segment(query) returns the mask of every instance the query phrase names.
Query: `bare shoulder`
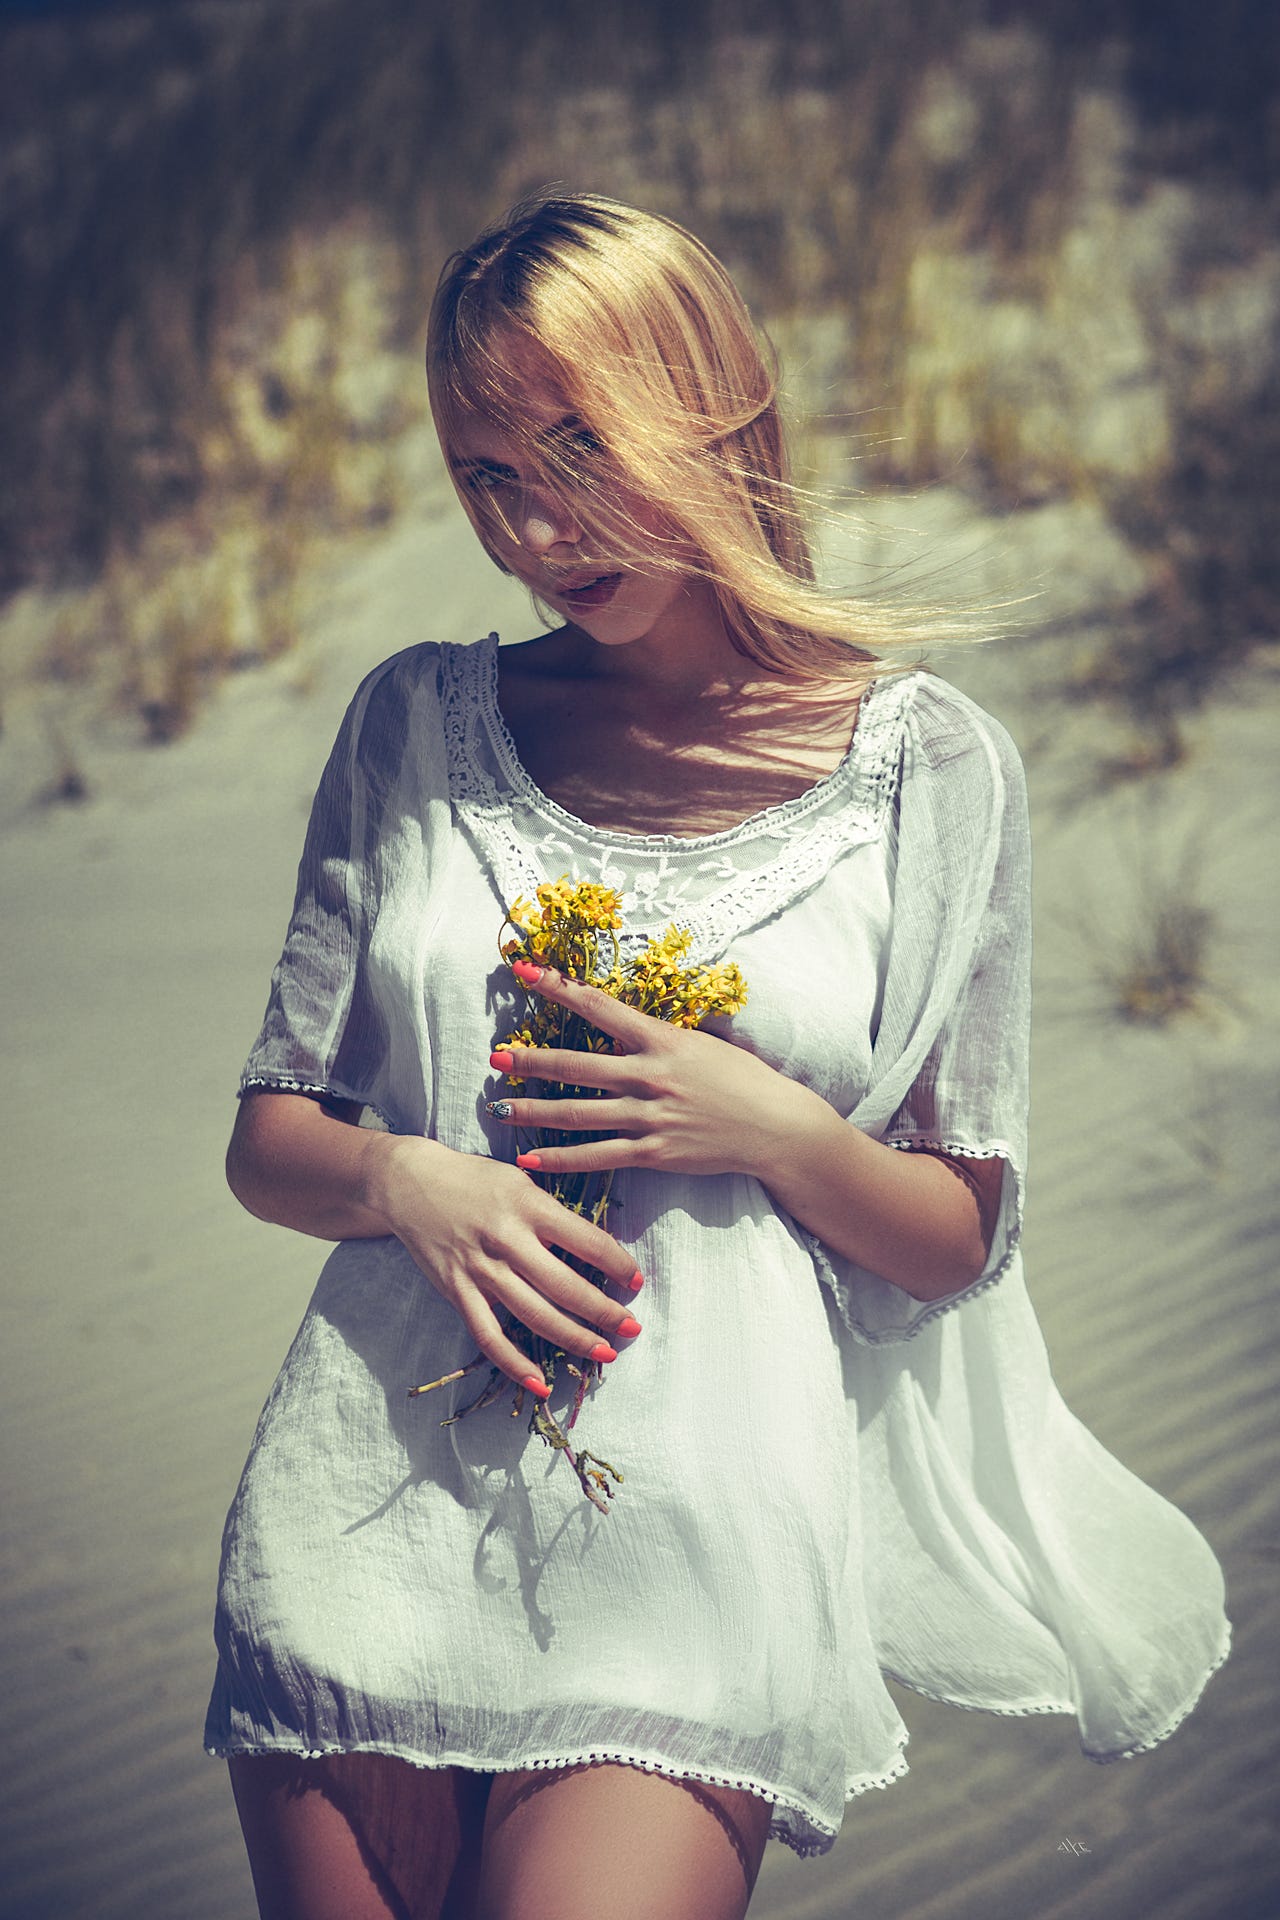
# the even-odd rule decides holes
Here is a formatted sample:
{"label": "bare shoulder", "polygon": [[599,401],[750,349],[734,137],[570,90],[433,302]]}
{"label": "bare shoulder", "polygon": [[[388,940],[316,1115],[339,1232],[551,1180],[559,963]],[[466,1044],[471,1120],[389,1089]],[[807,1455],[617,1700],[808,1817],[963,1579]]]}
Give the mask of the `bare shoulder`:
{"label": "bare shoulder", "polygon": [[497,675],[501,687],[534,692],[538,689],[563,683],[577,675],[577,657],[568,644],[566,628],[546,632],[526,641],[499,644],[497,651]]}

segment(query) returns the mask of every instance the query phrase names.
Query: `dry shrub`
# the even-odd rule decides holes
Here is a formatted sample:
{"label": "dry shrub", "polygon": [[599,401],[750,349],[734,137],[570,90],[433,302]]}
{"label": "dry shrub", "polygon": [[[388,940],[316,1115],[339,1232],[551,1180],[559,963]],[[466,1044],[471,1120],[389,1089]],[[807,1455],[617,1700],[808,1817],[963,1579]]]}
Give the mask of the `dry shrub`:
{"label": "dry shrub", "polygon": [[257,663],[292,646],[297,636],[294,600],[301,554],[282,543],[277,529],[228,515],[197,528],[187,521],[149,529],[134,555],[114,554],[99,582],[66,605],[52,623],[42,677],[96,696],[98,703],[136,717],[149,744],[164,744],[185,733],[205,698],[228,672]]}
{"label": "dry shrub", "polygon": [[1162,842],[1168,812],[1149,791],[1139,799],[1139,834],[1124,861],[1125,882],[1122,903],[1110,907],[1104,916],[1084,914],[1078,921],[1086,943],[1087,965],[1105,994],[1106,1005],[1114,1016],[1131,1025],[1161,1028],[1187,1017],[1208,1017],[1227,1007],[1229,997],[1216,975],[1217,920],[1202,896],[1199,876],[1205,862],[1200,841],[1187,840],[1178,852]]}
{"label": "dry shrub", "polygon": [[405,369],[385,344],[387,304],[395,297],[394,267],[370,230],[348,226],[323,234],[293,236],[277,286],[257,285],[248,310],[213,341],[197,408],[187,421],[201,484],[191,510],[115,527],[98,579],[52,623],[42,677],[98,690],[104,700],[136,716],[149,743],[165,743],[186,732],[205,697],[227,672],[261,663],[289,651],[299,638],[299,584],[322,535],[326,544],[387,522],[400,506],[398,441],[414,416],[397,394]]}
{"label": "dry shrub", "polygon": [[1130,948],[1106,969],[1105,979],[1118,1017],[1133,1024],[1162,1027],[1184,1014],[1203,1014],[1215,996],[1208,963],[1214,928],[1212,914],[1189,897],[1173,894],[1151,903],[1150,919],[1136,934]]}
{"label": "dry shrub", "polygon": [[90,798],[91,788],[81,761],[73,747],[66,727],[56,717],[47,717],[45,728],[50,759],[53,769],[50,779],[37,797],[40,805],[49,806],[82,804]]}
{"label": "dry shrub", "polygon": [[1134,734],[1129,770],[1136,773],[1175,765],[1185,754],[1185,720],[1237,673],[1261,643],[1280,633],[1280,406],[1273,396],[1251,397],[1246,386],[1237,400],[1199,408],[1179,424],[1177,463],[1160,480],[1116,495],[1109,503],[1111,518],[1146,562],[1151,587],[1118,618],[1105,646],[1093,648],[1070,677],[1067,690],[1074,698],[1102,700],[1126,718]]}

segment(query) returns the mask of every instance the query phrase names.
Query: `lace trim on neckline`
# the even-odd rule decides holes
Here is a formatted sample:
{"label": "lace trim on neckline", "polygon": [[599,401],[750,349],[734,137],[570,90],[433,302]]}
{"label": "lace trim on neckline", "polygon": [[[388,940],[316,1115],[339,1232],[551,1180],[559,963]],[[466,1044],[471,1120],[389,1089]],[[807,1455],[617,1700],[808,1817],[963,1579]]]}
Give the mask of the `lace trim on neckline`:
{"label": "lace trim on neckline", "polygon": [[771,916],[818,882],[843,850],[878,837],[899,776],[904,721],[920,678],[915,672],[873,682],[863,696],[853,739],[839,766],[799,796],[757,813],[730,829],[702,837],[621,834],[580,821],[539,789],[522,765],[497,703],[497,635],[474,645],[441,645],[442,714],[453,804],[486,858],[505,900],[530,894],[542,880],[567,872],[596,879],[620,892],[630,939],[640,939],[673,921],[692,935],[691,959],[709,965],[737,934]]}

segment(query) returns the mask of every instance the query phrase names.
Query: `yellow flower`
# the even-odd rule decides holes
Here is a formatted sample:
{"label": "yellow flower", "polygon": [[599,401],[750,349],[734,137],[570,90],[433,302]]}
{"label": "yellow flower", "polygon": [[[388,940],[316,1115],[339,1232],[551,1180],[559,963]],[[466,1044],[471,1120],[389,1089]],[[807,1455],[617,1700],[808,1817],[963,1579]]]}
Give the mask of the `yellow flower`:
{"label": "yellow flower", "polygon": [[746,1004],[746,984],[737,965],[727,963],[706,970],[699,976],[696,986],[697,995],[705,1004],[704,1016],[712,1013],[730,1015],[741,1011]]}
{"label": "yellow flower", "polygon": [[510,923],[526,934],[540,927],[542,923],[542,916],[534,905],[520,897],[513,902],[508,910],[507,918]]}
{"label": "yellow flower", "polygon": [[[573,884],[567,874],[555,881],[543,882],[535,889],[542,926],[547,928],[557,922],[563,932],[616,931],[621,927],[621,903],[616,891],[597,882],[581,881]],[[515,916],[517,907],[523,909],[524,901],[516,901],[510,917],[517,926],[525,923]]]}
{"label": "yellow flower", "polygon": [[[545,1047],[551,1043],[546,1039],[540,1038],[530,1025],[526,1024],[504,1036],[497,1044],[499,1048],[506,1049],[519,1048],[534,1050]],[[507,1085],[518,1087],[525,1085],[524,1078],[515,1074],[505,1075]]]}
{"label": "yellow flower", "polygon": [[[628,962],[621,962],[615,938],[610,964],[604,966],[598,935],[615,935],[622,925],[621,904],[617,891],[594,881],[574,881],[566,874],[536,886],[536,906],[521,897],[512,902],[507,919],[524,937],[502,944],[504,959],[533,958],[553,965],[570,977],[590,982],[613,997],[656,1018],[691,1029],[710,1016],[737,1014],[746,1004],[746,985],[738,968],[731,962],[708,968],[687,965],[692,933],[672,923]],[[561,1015],[548,1003],[534,1002],[529,1010],[534,1038],[518,1044],[563,1045]],[[589,1050],[611,1050],[610,1040],[591,1036],[581,1043]]]}
{"label": "yellow flower", "polygon": [[568,882],[568,875],[563,875],[559,881],[541,883],[536,890],[536,897],[544,916],[568,917],[571,911],[572,894]]}
{"label": "yellow flower", "polygon": [[641,962],[654,967],[673,966],[687,954],[693,935],[686,929],[680,929],[673,924],[658,938],[650,941],[639,958]]}

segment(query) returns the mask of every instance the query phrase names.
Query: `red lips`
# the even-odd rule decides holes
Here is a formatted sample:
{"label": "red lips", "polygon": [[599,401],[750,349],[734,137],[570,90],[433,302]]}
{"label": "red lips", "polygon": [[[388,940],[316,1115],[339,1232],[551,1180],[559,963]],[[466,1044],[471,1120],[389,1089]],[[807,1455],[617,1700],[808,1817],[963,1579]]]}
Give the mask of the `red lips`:
{"label": "red lips", "polygon": [[559,576],[552,584],[552,591],[557,593],[568,592],[576,592],[594,585],[599,581],[610,576],[601,573],[581,572],[571,576]]}
{"label": "red lips", "polygon": [[623,579],[621,572],[596,576],[586,576],[578,586],[561,583],[553,590],[555,596],[576,610],[584,610],[601,606],[611,599]]}

